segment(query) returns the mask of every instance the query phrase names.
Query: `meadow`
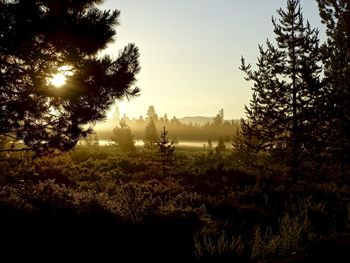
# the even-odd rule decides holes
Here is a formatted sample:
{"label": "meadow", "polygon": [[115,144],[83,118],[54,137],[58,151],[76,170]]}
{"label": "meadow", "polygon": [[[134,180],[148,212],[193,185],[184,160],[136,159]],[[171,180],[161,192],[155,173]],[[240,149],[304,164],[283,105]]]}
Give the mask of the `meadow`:
{"label": "meadow", "polygon": [[172,262],[320,262],[327,259],[340,261],[347,252],[350,229],[350,187],[344,184],[337,184],[335,178],[303,178],[296,184],[290,184],[289,179],[281,174],[267,173],[263,176],[247,168],[238,152],[228,148],[222,152],[203,148],[177,147],[174,160],[170,163],[161,163],[156,149],[150,150],[138,147],[136,152],[128,154],[121,152],[118,146],[78,146],[72,151],[41,158],[25,152],[2,154],[0,163],[1,175],[0,179],[1,249],[4,256],[9,255],[12,259],[39,260],[85,260],[94,259],[102,262],[107,259],[122,260],[152,260]]}

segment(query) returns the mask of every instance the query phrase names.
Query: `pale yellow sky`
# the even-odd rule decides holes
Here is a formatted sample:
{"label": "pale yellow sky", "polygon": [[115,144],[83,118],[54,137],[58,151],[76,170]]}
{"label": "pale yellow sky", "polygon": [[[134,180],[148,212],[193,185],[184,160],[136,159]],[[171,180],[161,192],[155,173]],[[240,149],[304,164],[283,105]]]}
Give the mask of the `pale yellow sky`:
{"label": "pale yellow sky", "polygon": [[[143,0],[121,0],[117,1],[107,0],[102,7],[106,9],[117,9],[121,11],[120,24],[117,28],[117,40],[105,52],[115,58],[121,48],[128,43],[134,43],[139,47],[141,56],[140,60],[142,69],[139,75],[137,84],[141,89],[141,96],[119,103],[119,111],[133,117],[145,116],[148,107],[153,104],[159,116],[167,113],[169,117],[198,116],[214,116],[223,107],[226,119],[237,119],[245,116],[244,111],[244,105],[249,103],[251,97],[250,84],[244,80],[244,74],[239,70],[241,54],[249,62],[255,65],[258,54],[258,44],[263,44],[267,38],[273,39],[271,16],[277,17],[276,8],[285,7],[287,1],[281,0]],[[301,0],[304,13],[304,17],[309,20],[312,26],[321,28],[316,2],[312,0]]]}

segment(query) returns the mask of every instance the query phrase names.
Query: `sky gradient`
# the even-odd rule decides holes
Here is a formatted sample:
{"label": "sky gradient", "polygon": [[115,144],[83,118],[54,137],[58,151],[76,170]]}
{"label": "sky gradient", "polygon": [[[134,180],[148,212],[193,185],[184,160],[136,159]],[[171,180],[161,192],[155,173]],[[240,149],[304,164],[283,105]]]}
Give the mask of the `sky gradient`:
{"label": "sky gradient", "polygon": [[[267,39],[274,40],[271,17],[279,18],[275,10],[286,5],[286,0],[117,0],[108,0],[100,7],[104,9],[117,9],[121,11],[120,25],[116,28],[117,32],[116,41],[103,52],[116,57],[120,49],[128,43],[134,43],[140,48],[140,61],[142,69],[138,77],[137,86],[141,88],[141,95],[128,101],[119,103],[119,110],[121,114],[126,114],[131,117],[145,116],[148,107],[153,104],[159,116],[167,113],[169,118],[189,116],[215,116],[220,109],[224,109],[225,119],[237,119],[245,116],[244,105],[249,103],[251,96],[250,84],[244,80],[244,73],[239,70],[241,55],[245,57],[247,62],[255,65],[258,54],[258,44],[263,44]],[[305,20],[309,20],[312,27],[320,28],[320,36],[321,42],[325,40],[323,27],[320,22],[316,1],[312,0],[301,0]]]}

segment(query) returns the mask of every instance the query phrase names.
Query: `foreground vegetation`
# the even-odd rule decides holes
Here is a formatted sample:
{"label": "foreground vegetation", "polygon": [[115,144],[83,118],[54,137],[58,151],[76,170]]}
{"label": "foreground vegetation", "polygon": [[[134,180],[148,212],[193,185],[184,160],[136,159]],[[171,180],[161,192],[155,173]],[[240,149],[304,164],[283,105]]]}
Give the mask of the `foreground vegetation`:
{"label": "foreground vegetation", "polygon": [[148,259],[169,261],[228,262],[253,262],[276,261],[293,258],[307,260],[318,258],[325,259],[336,256],[344,256],[338,251],[335,255],[331,253],[333,248],[339,249],[338,240],[347,240],[346,235],[350,230],[350,187],[345,184],[337,184],[337,178],[330,176],[326,179],[310,178],[300,180],[292,186],[288,177],[275,173],[266,172],[264,176],[244,167],[242,157],[232,150],[218,151],[177,149],[176,158],[170,163],[164,163],[155,150],[138,150],[127,156],[115,146],[81,146],[69,153],[39,158],[27,153],[14,153],[1,156],[0,173],[1,252],[14,258],[43,259],[56,254],[59,259],[75,258],[98,259],[110,258],[119,259]]}

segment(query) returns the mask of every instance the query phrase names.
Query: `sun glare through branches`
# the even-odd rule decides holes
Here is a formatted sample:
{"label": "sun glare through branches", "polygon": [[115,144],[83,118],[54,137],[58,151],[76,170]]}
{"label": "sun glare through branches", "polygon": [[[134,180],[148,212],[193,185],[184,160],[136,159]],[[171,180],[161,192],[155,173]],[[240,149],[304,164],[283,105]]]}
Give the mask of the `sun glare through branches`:
{"label": "sun glare through branches", "polygon": [[66,76],[70,76],[74,73],[72,73],[72,69],[70,66],[66,65],[65,66],[59,67],[57,73],[52,75],[52,77],[48,79],[49,84],[53,85],[55,88],[59,88],[63,86],[66,82],[67,79]]}

